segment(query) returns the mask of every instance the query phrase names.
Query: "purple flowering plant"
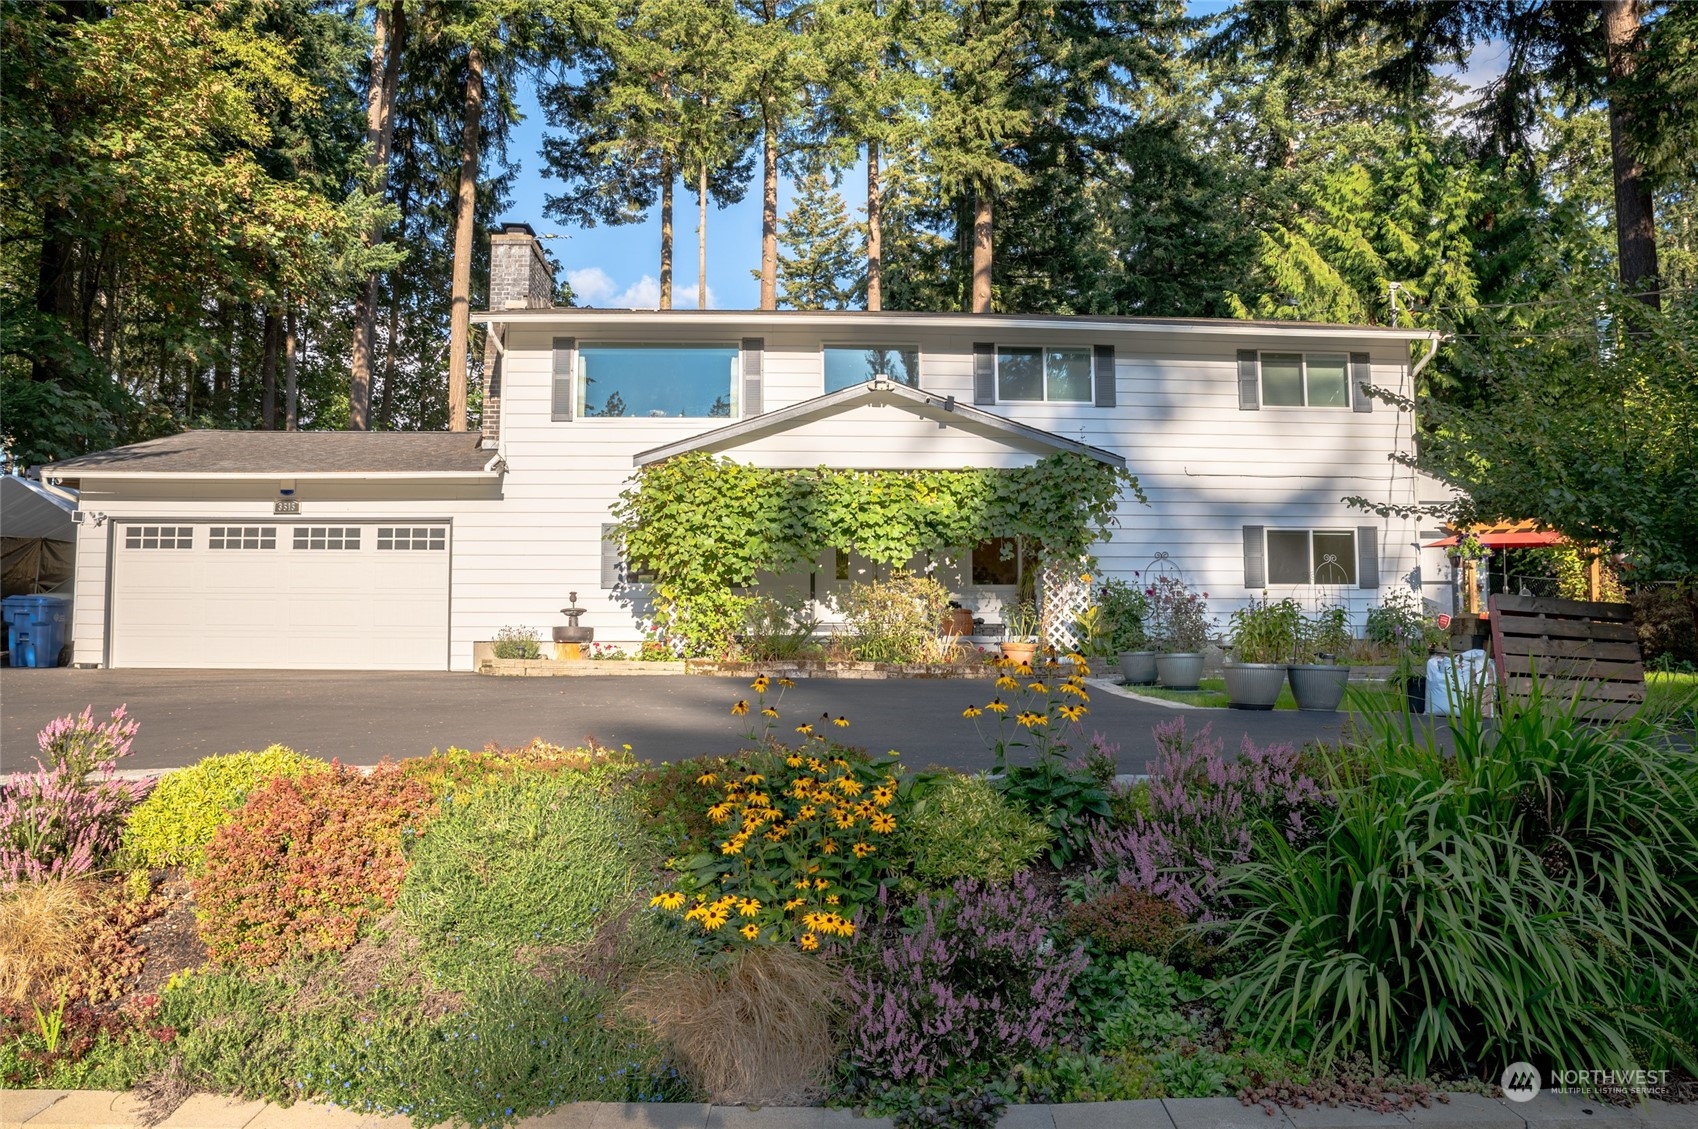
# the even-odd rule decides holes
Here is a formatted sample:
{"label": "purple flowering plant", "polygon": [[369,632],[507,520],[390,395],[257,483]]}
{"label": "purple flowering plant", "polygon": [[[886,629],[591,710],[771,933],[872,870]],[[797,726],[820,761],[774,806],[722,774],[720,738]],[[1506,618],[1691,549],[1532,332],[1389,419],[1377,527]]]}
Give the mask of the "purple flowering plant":
{"label": "purple flowering plant", "polygon": [[1246,735],[1237,760],[1222,758],[1223,744],[1207,725],[1193,738],[1180,718],[1156,726],[1157,761],[1148,783],[1148,814],[1137,812],[1127,826],[1096,828],[1089,839],[1094,870],[1117,885],[1126,885],[1168,900],[1187,916],[1207,920],[1223,916],[1218,887],[1222,868],[1249,860],[1258,827],[1270,827],[1292,845],[1307,843],[1318,830],[1320,813],[1331,802],[1288,743],[1258,748]]}
{"label": "purple flowering plant", "polygon": [[1007,885],[988,885],[962,878],[944,895],[925,895],[905,910],[882,894],[871,918],[847,946],[846,998],[852,1001],[844,1053],[851,1089],[872,1093],[892,1087],[920,1087],[948,1076],[956,1066],[971,1063],[1011,1063],[1072,1042],[1076,1026],[1071,987],[1088,962],[1082,945],[1064,949],[1051,941],[1045,925],[1056,918],[1057,902],[1023,873]]}
{"label": "purple flowering plant", "polygon": [[0,887],[85,874],[102,865],[118,846],[126,813],[151,788],[151,782],[118,780],[115,763],[130,753],[137,727],[121,705],[107,722],[94,722],[91,709],[51,721],[39,734],[35,771],[0,780]]}

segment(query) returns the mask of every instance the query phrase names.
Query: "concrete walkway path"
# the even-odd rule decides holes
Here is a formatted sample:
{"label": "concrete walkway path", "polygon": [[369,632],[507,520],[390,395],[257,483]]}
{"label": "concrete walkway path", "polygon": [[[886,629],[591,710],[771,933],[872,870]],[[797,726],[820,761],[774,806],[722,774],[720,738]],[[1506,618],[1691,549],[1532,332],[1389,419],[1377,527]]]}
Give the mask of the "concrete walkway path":
{"label": "concrete walkway path", "polygon": [[[660,762],[735,750],[751,719],[730,716],[731,703],[750,696],[748,679],[688,675],[579,678],[501,678],[459,673],[132,670],[0,670],[0,771],[30,769],[37,731],[53,718],[92,705],[98,717],[124,703],[141,728],[126,769],[162,769],[186,765],[208,755],[283,744],[315,756],[359,764],[428,753],[434,748],[524,744],[534,737],[572,746],[590,737],[608,745],[630,744],[638,756]],[[849,717],[851,726],[832,735],[880,754],[896,748],[915,769],[935,764],[972,772],[991,766],[991,755],[962,709],[992,697],[990,682],[955,680],[818,680],[801,680],[778,701],[780,735],[824,712]],[[1120,746],[1119,771],[1141,775],[1154,753],[1151,729],[1180,717],[1193,732],[1208,722],[1233,754],[1246,734],[1257,743],[1337,741],[1349,715],[1169,709],[1163,704],[1094,689],[1084,733],[1101,732]]]}
{"label": "concrete walkway path", "polygon": [[[1523,1104],[1462,1093],[1408,1113],[1379,1114],[1355,1108],[1244,1106],[1235,1098],[1176,1099],[1010,1107],[998,1129],[1404,1129],[1411,1125],[1448,1129],[1549,1129],[1586,1126],[1590,1129],[1690,1129],[1698,1124],[1698,1107],[1655,1102],[1624,1109],[1547,1091]],[[888,1119],[859,1119],[847,1110],[775,1107],[753,1108],[682,1104],[621,1104],[584,1102],[518,1121],[519,1129],[891,1129]],[[306,1103],[283,1108],[260,1101],[243,1102],[206,1094],[193,1096],[159,1125],[158,1129],[411,1129],[410,1119],[363,1114]],[[0,1090],[0,1129],[144,1129],[143,1108],[130,1094],[99,1091]]]}

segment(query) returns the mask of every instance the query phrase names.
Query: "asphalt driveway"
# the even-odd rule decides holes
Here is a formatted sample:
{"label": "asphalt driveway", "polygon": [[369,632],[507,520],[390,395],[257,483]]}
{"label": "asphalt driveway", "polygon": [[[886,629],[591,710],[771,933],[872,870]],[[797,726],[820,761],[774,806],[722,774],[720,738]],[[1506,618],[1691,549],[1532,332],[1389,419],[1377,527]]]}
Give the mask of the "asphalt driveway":
{"label": "asphalt driveway", "polygon": [[[30,769],[37,731],[54,717],[92,705],[98,717],[124,703],[141,726],[127,769],[160,769],[182,766],[207,755],[281,744],[321,758],[360,764],[427,753],[435,748],[521,745],[534,737],[571,745],[591,737],[606,745],[630,744],[639,756],[660,761],[735,751],[749,719],[730,716],[730,704],[750,694],[746,679],[693,676],[502,678],[458,673],[136,670],[0,670],[0,770]],[[849,717],[851,726],[833,735],[879,754],[896,748],[913,767],[937,764],[969,771],[987,768],[992,759],[961,709],[988,697],[986,682],[805,680],[788,690],[779,704],[781,733],[824,712]],[[1120,744],[1119,771],[1141,774],[1154,751],[1151,729],[1179,715],[1196,728],[1209,721],[1232,752],[1246,733],[1259,743],[1337,741],[1346,715],[1196,710],[1178,711],[1097,690],[1084,726]]]}

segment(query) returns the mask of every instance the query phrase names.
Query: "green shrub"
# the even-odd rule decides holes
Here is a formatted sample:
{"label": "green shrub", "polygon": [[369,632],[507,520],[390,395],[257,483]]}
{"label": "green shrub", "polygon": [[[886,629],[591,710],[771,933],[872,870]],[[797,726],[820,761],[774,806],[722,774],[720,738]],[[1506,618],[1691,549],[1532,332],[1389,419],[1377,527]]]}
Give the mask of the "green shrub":
{"label": "green shrub", "polygon": [[1187,919],[1170,901],[1127,886],[1119,886],[1094,899],[1068,907],[1064,919],[1068,930],[1073,936],[1091,939],[1103,953],[1113,956],[1136,952],[1169,962],[1190,946],[1185,931]]}
{"label": "green shrub", "polygon": [[411,866],[397,903],[405,922],[425,944],[439,973],[457,981],[466,968],[493,953],[512,954],[521,946],[555,946],[586,941],[598,924],[628,906],[636,889],[652,876],[661,859],[637,820],[633,793],[618,786],[613,772],[604,770],[545,774],[522,773],[466,797],[446,800],[442,814],[412,852]]}
{"label": "green shrub", "polygon": [[[1227,952],[1245,964],[1226,985],[1227,1016],[1265,1044],[1306,1045],[1321,1058],[1365,1050],[1377,1067],[1390,1061],[1411,1075],[1487,1061],[1585,1062],[1598,1069],[1632,1068],[1638,1047],[1672,1042],[1667,1026],[1690,982],[1698,900],[1698,756],[1683,737],[1644,719],[1597,727],[1535,700],[1504,703],[1494,724],[1471,712],[1449,720],[1445,740],[1415,726],[1405,714],[1369,713],[1370,736],[1362,749],[1325,757],[1337,806],[1314,844],[1301,850],[1276,833],[1257,836],[1255,858],[1225,872],[1225,894],[1238,919],[1230,927]],[[1639,973],[1658,969],[1650,984]]]}
{"label": "green shrub", "polygon": [[568,1102],[684,1100],[691,1096],[645,1030],[622,1019],[607,990],[566,976],[550,982],[498,958],[487,963],[470,994],[448,1015],[428,1003],[414,987],[385,985],[356,1000],[335,992],[304,994],[300,982],[277,976],[254,976],[238,971],[187,977],[164,992],[159,1016],[177,1032],[174,1042],[151,1048],[151,1059],[138,1063],[133,1073],[162,1069],[192,1088],[279,1101],[319,1100],[362,1112],[410,1116],[416,1124],[504,1125]]}
{"label": "green shrub", "polygon": [[842,610],[850,632],[849,644],[856,660],[893,663],[934,662],[945,659],[952,644],[939,634],[948,610],[949,594],[944,585],[929,577],[900,572],[885,580],[853,585],[842,598]]}
{"label": "green shrub", "polygon": [[207,757],[191,766],[166,773],[149,796],[130,815],[121,839],[120,861],[129,868],[151,870],[177,866],[198,869],[204,860],[204,848],[218,829],[230,821],[254,789],[275,777],[295,778],[306,772],[324,771],[327,765],[278,744],[258,752],[248,751]]}
{"label": "green shrub", "polygon": [[205,867],[194,883],[199,931],[214,963],[265,967],[290,957],[344,949],[356,940],[362,927],[388,911],[407,869],[401,842],[421,830],[435,808],[428,788],[386,763],[367,775],[341,765],[293,778],[277,777],[255,790],[230,822],[217,830],[207,845]]}
{"label": "green shrub", "polygon": [[542,657],[537,632],[530,628],[507,626],[498,630],[493,649],[495,658],[506,660],[534,660]]}
{"label": "green shrub", "polygon": [[915,803],[903,844],[915,879],[927,887],[941,888],[962,877],[997,883],[1005,882],[1043,853],[1050,845],[1052,833],[1044,823],[1008,802],[985,779],[949,773],[941,776]]}

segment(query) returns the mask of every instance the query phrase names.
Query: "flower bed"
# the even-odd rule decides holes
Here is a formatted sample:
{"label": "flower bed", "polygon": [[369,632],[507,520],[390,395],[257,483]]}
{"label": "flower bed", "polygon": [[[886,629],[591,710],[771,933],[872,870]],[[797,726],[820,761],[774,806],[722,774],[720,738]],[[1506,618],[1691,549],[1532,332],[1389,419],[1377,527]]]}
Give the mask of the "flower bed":
{"label": "flower bed", "polygon": [[[788,676],[761,673],[731,712],[751,722],[740,746],[679,764],[647,765],[623,750],[547,746],[433,753],[360,775],[276,749],[212,759],[168,775],[154,792],[111,786],[134,722],[66,719],[44,734],[41,771],[0,793],[0,847],[14,860],[0,903],[0,1079],[8,1086],[131,1088],[154,1095],[210,1090],[410,1116],[417,1123],[507,1124],[573,1100],[854,1104],[910,1124],[991,1125],[1005,1104],[1241,1094],[1409,1108],[1445,1087],[1488,1091],[1509,1060],[1669,1072],[1664,1096],[1680,1097],[1698,1050],[1698,758],[1682,733],[1692,694],[1613,727],[1582,726],[1540,702],[1451,719],[1443,747],[1387,708],[1363,709],[1352,745],[1331,750],[1244,746],[1235,756],[1178,717],[1156,732],[1161,755],[1147,784],[1117,788],[1114,744],[1088,731],[1089,664],[1077,657],[1000,665],[963,711],[995,751],[998,775],[969,779],[854,750],[851,718],[787,718]],[[192,927],[203,949],[143,931]]]}

